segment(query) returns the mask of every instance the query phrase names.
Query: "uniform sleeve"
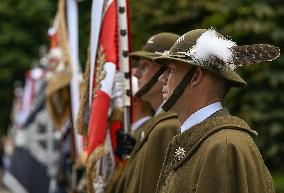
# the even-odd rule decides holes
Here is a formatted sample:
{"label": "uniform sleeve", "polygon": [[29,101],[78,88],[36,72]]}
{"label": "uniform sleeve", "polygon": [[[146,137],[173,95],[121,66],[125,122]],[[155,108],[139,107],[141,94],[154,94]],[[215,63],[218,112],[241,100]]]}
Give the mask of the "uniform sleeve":
{"label": "uniform sleeve", "polygon": [[165,156],[168,145],[171,141],[174,136],[176,135],[179,128],[179,124],[177,119],[171,119],[162,122],[155,127],[151,133],[147,141],[148,145],[143,158],[144,162],[143,163],[141,172],[139,192],[144,193],[153,193],[155,192],[161,170]]}
{"label": "uniform sleeve", "polygon": [[264,193],[262,192],[271,193],[275,191],[271,176],[263,161],[257,148],[251,137],[246,133],[239,131],[225,130],[225,137],[221,137],[215,136],[214,142],[206,148],[201,165],[201,169],[196,188],[196,193],[204,193],[206,192],[215,193]]}

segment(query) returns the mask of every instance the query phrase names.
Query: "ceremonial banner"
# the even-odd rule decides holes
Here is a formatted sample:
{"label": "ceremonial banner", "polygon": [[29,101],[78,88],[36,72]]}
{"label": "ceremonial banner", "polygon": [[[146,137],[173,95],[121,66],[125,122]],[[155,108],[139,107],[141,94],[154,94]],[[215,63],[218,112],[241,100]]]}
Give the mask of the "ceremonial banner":
{"label": "ceremonial banner", "polygon": [[17,125],[20,127],[25,123],[30,111],[31,106],[34,101],[36,95],[36,91],[38,88],[40,84],[39,80],[44,76],[43,70],[39,68],[34,68],[26,72],[26,77],[24,90],[23,97],[22,106],[19,110],[17,119],[15,120]]}
{"label": "ceremonial banner", "polygon": [[60,130],[66,122],[71,122],[74,137],[73,144],[75,148],[75,155],[74,159],[77,159],[82,152],[82,137],[77,134],[75,126],[75,121],[78,114],[79,107],[80,83],[81,72],[79,64],[78,47],[78,15],[77,0],[58,0],[58,9],[52,26],[49,31],[51,43],[49,54],[49,75],[48,84],[46,92],[47,96],[47,103],[49,112],[55,125]]}
{"label": "ceremonial banner", "polygon": [[[95,164],[99,159],[107,154],[109,149],[106,142],[108,123],[108,115],[112,93],[116,70],[118,69],[118,63],[117,48],[118,44],[117,39],[117,23],[116,4],[116,0],[107,1],[107,4],[103,12],[103,17],[97,49],[97,56],[95,65],[95,69],[93,87],[93,93],[94,93],[91,105],[86,151],[88,155],[88,187],[88,192],[94,192],[93,182],[98,185],[97,186],[104,186],[107,177],[102,174],[94,176]],[[101,167],[103,167],[103,164],[98,164],[97,170]]]}
{"label": "ceremonial banner", "polygon": [[[104,1],[93,1],[92,16],[96,15],[96,18],[92,17],[92,23],[90,49],[90,57],[87,63],[84,83],[79,115],[77,122],[78,132],[85,135],[84,148],[88,158],[87,164],[88,176],[88,192],[104,192],[106,187],[110,181],[117,164],[120,160],[114,156],[113,151],[116,144],[116,131],[123,128],[123,108],[125,100],[123,97],[126,92],[130,93],[129,86],[130,88],[129,72],[122,71],[119,56],[119,52],[124,53],[126,69],[129,69],[128,52],[128,39],[126,38],[126,45],[122,50],[121,47],[119,33],[126,37],[127,29],[120,30],[118,23],[119,17],[117,0],[106,0]],[[121,12],[126,14],[126,8],[121,6]],[[128,107],[130,107],[130,102],[128,102]],[[124,79],[129,79],[124,81]]]}
{"label": "ceremonial banner", "polygon": [[[72,122],[75,123],[76,121],[79,109],[80,83],[80,79],[82,75],[81,70],[79,63],[78,37],[78,0],[67,0],[67,17],[68,35],[70,55],[70,60],[71,64],[70,65],[72,73],[72,77],[70,86],[71,92],[71,96],[72,116]],[[76,129],[76,124],[73,124],[73,128],[76,146],[76,154],[78,155],[83,152],[82,145],[82,137],[77,134]]]}
{"label": "ceremonial banner", "polygon": [[44,91],[46,88],[46,82],[43,76],[35,78],[37,85],[34,94],[34,98],[31,105],[27,118],[20,128],[16,130],[15,141],[15,149],[11,159],[11,163],[7,173],[4,176],[4,182],[14,193],[48,193],[50,180],[50,177],[55,174],[56,153],[54,145],[54,132],[52,124],[45,106],[45,98]]}

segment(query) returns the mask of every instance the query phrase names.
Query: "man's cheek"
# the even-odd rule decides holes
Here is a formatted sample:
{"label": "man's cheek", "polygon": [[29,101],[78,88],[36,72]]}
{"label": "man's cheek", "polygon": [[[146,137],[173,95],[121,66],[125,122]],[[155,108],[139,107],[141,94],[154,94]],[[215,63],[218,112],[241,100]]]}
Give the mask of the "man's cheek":
{"label": "man's cheek", "polygon": [[167,95],[171,96],[173,93],[173,89],[169,89],[168,92],[169,94]]}
{"label": "man's cheek", "polygon": [[174,85],[172,79],[168,79],[167,84],[168,91],[169,91],[171,95],[174,88]]}

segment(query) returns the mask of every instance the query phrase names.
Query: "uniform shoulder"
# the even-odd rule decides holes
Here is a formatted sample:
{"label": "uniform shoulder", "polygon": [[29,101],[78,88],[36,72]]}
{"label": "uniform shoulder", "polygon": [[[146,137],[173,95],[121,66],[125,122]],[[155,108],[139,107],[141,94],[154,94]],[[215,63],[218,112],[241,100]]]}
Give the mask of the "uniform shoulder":
{"label": "uniform shoulder", "polygon": [[173,119],[177,119],[178,117],[176,113],[168,112],[162,112],[164,111],[160,112],[157,116],[156,114],[156,117],[161,120]]}
{"label": "uniform shoulder", "polygon": [[177,134],[180,128],[180,123],[178,119],[177,120],[177,115],[174,113],[164,113],[161,115],[157,115],[161,117],[159,119],[153,127],[151,134],[151,137],[156,139],[161,138],[171,138]]}
{"label": "uniform shoulder", "polygon": [[180,127],[181,125],[179,121],[176,113],[162,113],[159,119],[159,120],[155,126],[155,130],[157,130],[155,131],[167,129],[169,130],[173,129],[171,130],[175,130],[177,131]]}
{"label": "uniform shoulder", "polygon": [[227,128],[228,129],[223,129],[213,134],[207,138],[204,142],[202,146],[204,146],[207,150],[214,149],[231,149],[244,152],[249,152],[251,148],[256,149],[256,146],[251,136],[248,132],[239,129],[235,129]]}

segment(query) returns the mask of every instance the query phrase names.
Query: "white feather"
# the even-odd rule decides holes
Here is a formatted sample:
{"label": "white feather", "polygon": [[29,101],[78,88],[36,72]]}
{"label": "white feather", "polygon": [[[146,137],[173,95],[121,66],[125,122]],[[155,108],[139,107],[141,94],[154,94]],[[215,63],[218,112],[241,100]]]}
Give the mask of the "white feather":
{"label": "white feather", "polygon": [[203,33],[197,40],[196,45],[191,48],[187,54],[189,55],[195,60],[199,61],[203,63],[210,63],[210,59],[214,56],[218,58],[224,62],[231,70],[235,70],[235,66],[233,63],[233,54],[231,48],[236,45],[236,43],[223,37],[219,37],[214,29],[209,29],[209,30]]}

